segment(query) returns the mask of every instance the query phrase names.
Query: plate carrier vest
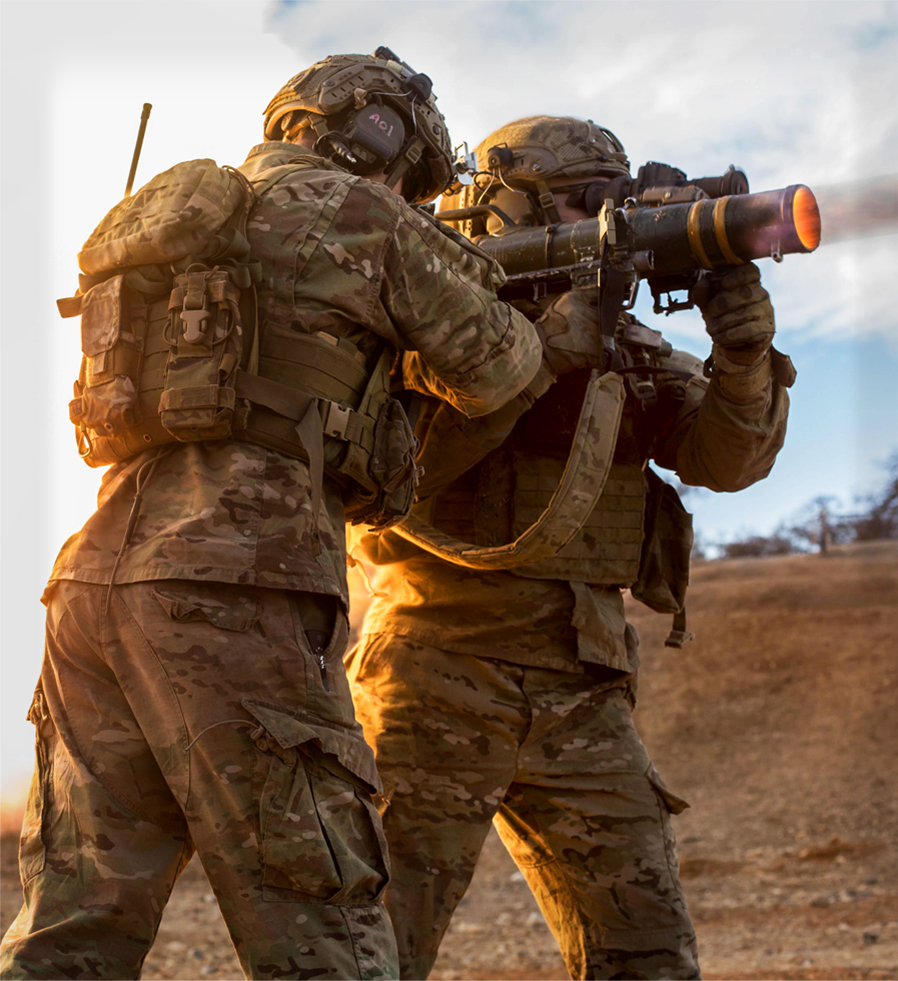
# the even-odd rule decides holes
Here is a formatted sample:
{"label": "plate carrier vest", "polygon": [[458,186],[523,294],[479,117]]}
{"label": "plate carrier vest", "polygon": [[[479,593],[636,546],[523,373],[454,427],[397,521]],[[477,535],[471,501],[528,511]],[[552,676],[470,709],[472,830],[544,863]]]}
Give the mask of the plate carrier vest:
{"label": "plate carrier vest", "polygon": [[261,263],[252,256],[245,232],[248,216],[262,192],[304,165],[284,167],[254,188],[238,170],[204,159],[179,163],[112,208],[79,252],[80,286],[76,296],[57,301],[62,317],[81,316],[82,364],[69,408],[81,457],[93,467],[121,462],[147,450],[179,441],[232,439],[256,443],[310,463],[313,511],[318,509],[324,473],[342,485],[348,520],[383,528],[402,518],[412,505],[418,472],[413,459],[418,445],[401,404],[389,395],[393,350],[385,343],[371,366],[352,342],[325,333],[268,338],[258,324],[255,284],[262,280]]}

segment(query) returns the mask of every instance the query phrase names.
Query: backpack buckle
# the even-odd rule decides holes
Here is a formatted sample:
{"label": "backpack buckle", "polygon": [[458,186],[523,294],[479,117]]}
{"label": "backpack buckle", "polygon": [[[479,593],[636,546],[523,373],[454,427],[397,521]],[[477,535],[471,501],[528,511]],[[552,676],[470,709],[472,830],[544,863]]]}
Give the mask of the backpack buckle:
{"label": "backpack buckle", "polygon": [[346,438],[346,433],[351,414],[351,410],[334,402],[327,402],[328,407],[327,412],[323,421],[323,435],[345,440]]}
{"label": "backpack buckle", "polygon": [[180,316],[185,325],[183,335],[186,343],[195,344],[202,340],[210,314],[204,297],[204,306],[199,309],[183,309]]}
{"label": "backpack buckle", "polygon": [[205,323],[209,316],[207,286],[211,271],[203,267],[195,265],[188,267],[187,274],[186,291],[184,296],[183,307],[180,316],[185,325],[183,333],[184,341],[189,344],[195,344],[201,341],[206,329]]}

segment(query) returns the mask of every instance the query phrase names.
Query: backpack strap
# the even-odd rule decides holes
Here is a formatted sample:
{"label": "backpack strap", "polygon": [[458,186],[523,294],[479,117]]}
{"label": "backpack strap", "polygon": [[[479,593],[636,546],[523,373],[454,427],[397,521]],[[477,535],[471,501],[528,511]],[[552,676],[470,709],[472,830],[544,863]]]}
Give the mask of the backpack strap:
{"label": "backpack strap", "polygon": [[680,649],[688,642],[695,639],[695,634],[686,630],[686,610],[685,606],[673,616],[672,626],[667,638],[666,638],[663,646]]}
{"label": "backpack strap", "polygon": [[298,422],[304,418],[312,404],[321,404],[321,435],[332,437],[360,445],[370,451],[373,447],[373,438],[362,414],[335,401],[321,398],[313,393],[238,369],[236,380],[236,394],[238,398],[244,398],[256,405],[266,408],[291,421]]}

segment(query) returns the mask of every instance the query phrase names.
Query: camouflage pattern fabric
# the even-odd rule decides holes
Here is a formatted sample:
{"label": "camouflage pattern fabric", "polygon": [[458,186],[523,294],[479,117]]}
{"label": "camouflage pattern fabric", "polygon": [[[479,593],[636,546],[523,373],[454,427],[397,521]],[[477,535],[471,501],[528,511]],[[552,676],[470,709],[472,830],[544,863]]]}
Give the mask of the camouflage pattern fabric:
{"label": "camouflage pattern fabric", "polygon": [[[253,182],[263,182],[283,170],[283,180],[264,192],[247,225],[247,235],[266,272],[258,298],[264,356],[265,338],[295,332],[345,337],[370,356],[385,340],[408,352],[427,373],[429,390],[448,401],[463,415],[493,412],[528,386],[541,366],[541,345],[526,317],[496,299],[495,290],[505,279],[500,267],[456,233],[445,233],[442,226],[379,184],[349,175],[297,145],[273,142],[256,146],[241,169]],[[225,440],[172,445],[143,490],[140,521],[115,573],[117,583],[178,577],[339,594],[347,603],[342,501],[338,487],[327,484],[318,516],[312,512],[309,470],[304,462],[246,443]],[[50,578],[108,583],[136,493],[137,477],[152,451],[110,468],[105,474],[95,515],[63,547]]]}
{"label": "camouflage pattern fabric", "polygon": [[470,417],[496,410],[526,386],[540,367],[543,347],[527,318],[496,298],[495,291],[506,280],[500,265],[459,234],[451,231],[427,213],[412,208],[382,185],[351,176],[295,145],[269,141],[254,148],[240,169],[252,182],[261,184],[281,172],[285,176],[265,193],[247,223],[247,235],[266,272],[267,288],[259,294],[263,330],[321,332],[353,341],[367,353],[382,338],[417,357],[429,379],[430,390]]}
{"label": "camouflage pattern fabric", "polygon": [[[698,978],[696,943],[678,881],[669,815],[682,805],[659,784],[632,724],[627,699],[634,703],[638,659],[636,631],[625,619],[621,589],[610,584],[603,546],[621,527],[603,514],[574,540],[578,561],[541,564],[521,574],[464,570],[428,554],[390,533],[357,536],[353,542],[375,566],[373,603],[366,618],[363,639],[348,661],[358,710],[392,800],[384,821],[393,854],[394,878],[387,900],[397,933],[403,977],[424,978],[474,868],[491,817],[539,901],[574,978]],[[672,382],[653,404],[627,398],[614,464],[640,471],[650,457],[686,482],[719,490],[736,491],[767,475],[783,442],[788,408],[787,379],[776,374],[770,356],[748,382],[717,371],[708,382],[687,353],[673,351],[664,363],[694,373],[689,383]],[[520,397],[494,414],[465,419],[448,404],[426,407],[419,425],[425,474],[419,489],[436,527],[463,540],[489,542],[494,529],[508,523],[520,473],[552,475],[579,406],[574,376],[566,376],[532,406]],[[642,518],[643,497],[631,496],[636,508],[625,519]]]}
{"label": "camouflage pattern fabric", "polygon": [[200,854],[247,978],[395,978],[397,967],[392,931],[380,897],[389,873],[380,820],[371,797],[380,789],[372,757],[354,717],[341,658],[347,635],[346,617],[340,613],[321,667],[310,651],[300,616],[315,598],[282,591],[174,580],[116,587],[107,616],[103,613],[107,590],[97,585],[61,582],[50,596],[45,663],[30,716],[37,726],[38,767],[28,805],[20,856],[26,903],[2,943],[3,978],[137,978],[172,886],[195,850]]}
{"label": "camouflage pattern fabric", "polygon": [[[466,568],[491,569],[516,568],[525,562],[529,564],[554,557],[581,529],[608,493],[609,474],[613,473],[612,460],[626,393],[624,379],[612,372],[602,375],[593,371],[569,456],[553,486],[546,489],[537,506],[530,509],[527,521],[517,528],[515,541],[484,547],[462,541],[434,528],[428,521],[428,503],[421,509],[414,508],[392,531],[438,557]],[[539,492],[543,483],[541,473],[531,483],[531,489]],[[519,472],[516,479],[520,485],[522,476]]]}
{"label": "camouflage pattern fabric", "polygon": [[370,634],[346,658],[359,719],[374,750],[388,802],[383,815],[394,875],[385,897],[396,929],[402,978],[426,979],[454,910],[468,886],[491,821],[528,882],[558,942],[572,978],[699,978],[695,937],[679,882],[676,852],[670,817],[688,805],[665,788],[632,725],[630,674],[593,666],[578,674],[523,667],[496,660],[447,652],[402,637]]}
{"label": "camouflage pattern fabric", "polygon": [[[629,671],[623,644],[625,628],[620,590],[594,585],[606,581],[600,550],[577,561],[576,573],[561,574],[548,560],[527,570],[529,582],[510,572],[481,573],[456,567],[409,544],[391,532],[370,536],[355,530],[350,545],[376,566],[371,581],[376,596],[366,616],[364,632],[398,634],[459,653],[494,657],[534,667],[561,668],[579,660]],[[542,470],[551,480],[568,450],[563,437],[580,412],[573,374],[555,383],[534,405],[520,396],[498,412],[467,419],[447,404],[426,407],[416,430],[423,445],[417,461],[426,469],[418,494],[429,506],[432,525],[462,540],[495,545],[488,533],[514,499],[517,475]],[[649,457],[687,484],[732,492],[751,485],[768,474],[784,441],[789,403],[787,388],[772,372],[769,355],[759,369],[765,375],[748,395],[737,376],[715,372],[710,381],[699,374],[683,387],[681,399],[647,408],[628,396],[614,463],[642,467]],[[695,370],[697,358],[676,350],[663,362],[678,369]],[[594,527],[588,527],[567,549],[602,543]],[[509,541],[515,529],[509,526],[500,541]]]}
{"label": "camouflage pattern fabric", "polygon": [[[95,515],[63,546],[50,578],[47,655],[34,717],[39,723],[39,767],[21,849],[27,903],[3,944],[4,977],[137,977],[172,885],[195,848],[200,853],[247,975],[260,978],[394,978],[395,942],[378,896],[388,876],[381,834],[369,797],[378,784],[369,753],[352,718],[351,699],[340,664],[348,633],[341,613],[320,673],[303,631],[331,632],[328,612],[347,600],[343,499],[337,485],[325,479],[317,509],[307,464],[248,442],[212,440],[173,444],[110,467],[103,479]],[[372,357],[387,342],[420,358],[430,372],[431,388],[465,414],[489,413],[525,389],[542,366],[540,342],[528,320],[495,298],[502,270],[454,232],[449,234],[382,186],[345,173],[299,146],[270,142],[254,149],[241,170],[261,187],[275,177],[248,221],[247,236],[264,267],[258,298],[262,357],[267,336],[294,332],[346,338]]]}
{"label": "camouflage pattern fabric", "polygon": [[[173,444],[162,449],[152,479],[144,482],[140,511],[133,537],[116,571],[116,583],[177,578],[256,585],[341,595],[346,603],[343,508],[340,488],[326,478],[317,521],[310,506],[311,484],[307,464],[254,444],[228,441]],[[64,543],[51,578],[103,583],[110,580],[137,490],[138,476],[153,451],[106,470],[98,497],[98,509],[81,530]]]}
{"label": "camouflage pattern fabric", "polygon": [[125,198],[106,215],[85,243],[78,257],[80,268],[89,275],[105,275],[111,270],[180,259],[185,255],[202,253],[214,235],[241,203],[243,194],[239,178],[221,170],[211,159],[200,159],[176,166],[154,177],[133,196]]}

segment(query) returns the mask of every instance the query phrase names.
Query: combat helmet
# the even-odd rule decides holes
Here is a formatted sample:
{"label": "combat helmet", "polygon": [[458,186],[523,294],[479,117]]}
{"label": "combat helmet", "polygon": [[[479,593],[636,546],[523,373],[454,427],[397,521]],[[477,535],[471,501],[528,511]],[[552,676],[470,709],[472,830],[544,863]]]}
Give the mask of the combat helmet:
{"label": "combat helmet", "polygon": [[[571,117],[531,116],[508,123],[488,136],[475,149],[479,174],[475,183],[465,186],[453,185],[451,196],[444,196],[440,210],[490,203],[514,191],[525,192],[530,203],[529,223],[540,225],[558,222],[552,190],[558,191],[559,178],[571,178],[570,184],[575,187],[577,178],[630,178],[629,162],[621,142],[611,131],[588,120]],[[486,231],[483,219],[463,222],[462,231],[470,236]]]}
{"label": "combat helmet", "polygon": [[361,176],[385,171],[389,185],[403,177],[403,195],[410,204],[430,201],[443,191],[453,176],[450,139],[443,115],[437,110],[430,77],[415,71],[388,48],[381,46],[371,55],[350,54],[330,56],[293,77],[276,94],[265,110],[264,140],[293,139],[302,129],[311,128],[317,136],[314,150],[350,172]]}

